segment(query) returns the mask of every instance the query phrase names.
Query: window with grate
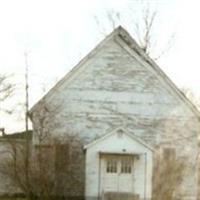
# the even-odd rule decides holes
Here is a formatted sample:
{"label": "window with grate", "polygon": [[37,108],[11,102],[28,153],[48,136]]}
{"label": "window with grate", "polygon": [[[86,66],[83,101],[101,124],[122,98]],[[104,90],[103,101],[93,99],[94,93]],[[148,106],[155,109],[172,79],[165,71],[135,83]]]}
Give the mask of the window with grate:
{"label": "window with grate", "polygon": [[109,173],[117,173],[117,160],[115,159],[108,159],[107,162],[106,172]]}
{"label": "window with grate", "polygon": [[132,171],[132,159],[128,157],[126,158],[122,158],[121,163],[121,173],[128,174],[130,174]]}

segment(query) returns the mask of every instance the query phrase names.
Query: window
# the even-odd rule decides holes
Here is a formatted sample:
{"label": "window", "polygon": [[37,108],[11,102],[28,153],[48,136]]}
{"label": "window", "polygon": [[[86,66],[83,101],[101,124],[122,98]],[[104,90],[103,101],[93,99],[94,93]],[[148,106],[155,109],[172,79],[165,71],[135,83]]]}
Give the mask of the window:
{"label": "window", "polygon": [[117,160],[115,159],[108,159],[107,162],[106,172],[109,173],[117,173]]}
{"label": "window", "polygon": [[132,166],[131,168],[132,164],[132,160],[128,157],[126,158],[122,158],[121,161],[121,173],[128,174],[130,174],[132,170]]}
{"label": "window", "polygon": [[106,172],[108,173],[131,174],[133,170],[133,157],[129,156],[110,156],[106,158]]}

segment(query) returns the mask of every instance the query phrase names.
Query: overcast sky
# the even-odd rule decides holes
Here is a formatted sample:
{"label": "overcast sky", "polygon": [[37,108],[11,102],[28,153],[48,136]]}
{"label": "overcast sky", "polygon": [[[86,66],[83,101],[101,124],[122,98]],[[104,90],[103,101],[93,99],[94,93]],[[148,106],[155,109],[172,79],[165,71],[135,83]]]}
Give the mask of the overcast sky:
{"label": "overcast sky", "polygon": [[[29,51],[30,83],[30,104],[33,105],[42,96],[44,92],[63,76],[101,40],[103,36],[99,31],[94,19],[95,14],[100,19],[103,26],[108,27],[107,21],[104,16],[105,10],[110,10],[119,11],[123,17],[122,24],[132,34],[131,21],[129,18],[137,18],[139,9],[138,4],[138,0],[51,0],[8,0],[4,1],[0,1],[0,73],[4,73],[13,74],[12,79],[17,85],[16,97],[12,99],[6,104],[0,106],[16,107],[19,111],[21,107],[15,105],[23,103],[24,60],[24,51]],[[199,58],[200,34],[200,26],[199,22],[200,16],[200,6],[197,0],[152,0],[150,5],[158,9],[159,19],[156,25],[156,37],[158,38],[157,49],[162,49],[169,36],[175,34],[172,47],[158,62],[160,66],[178,87],[185,87],[190,88],[200,94],[200,81],[199,74],[200,62]],[[22,130],[24,126],[20,114],[5,117],[1,113],[0,126],[6,127],[7,132]],[[108,32],[112,29],[107,28]]]}

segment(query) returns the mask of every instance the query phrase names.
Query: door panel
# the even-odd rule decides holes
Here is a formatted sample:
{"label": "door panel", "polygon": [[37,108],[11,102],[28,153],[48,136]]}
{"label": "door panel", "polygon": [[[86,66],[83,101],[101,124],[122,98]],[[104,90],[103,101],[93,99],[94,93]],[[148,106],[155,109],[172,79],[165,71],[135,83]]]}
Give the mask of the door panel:
{"label": "door panel", "polygon": [[121,156],[113,155],[106,155],[102,157],[102,165],[101,169],[102,173],[101,180],[101,190],[103,193],[110,192],[125,192],[132,193],[134,192],[133,179],[133,168],[133,158],[134,157],[125,155]]}
{"label": "door panel", "polygon": [[133,173],[133,157],[129,156],[123,156],[119,158],[119,176],[118,183],[119,181],[119,192],[133,192],[133,178],[134,180]]}
{"label": "door panel", "polygon": [[107,156],[103,158],[103,170],[102,168],[103,174],[103,179],[102,184],[103,182],[103,188],[101,188],[105,191],[118,191],[118,161],[117,157],[113,156]]}

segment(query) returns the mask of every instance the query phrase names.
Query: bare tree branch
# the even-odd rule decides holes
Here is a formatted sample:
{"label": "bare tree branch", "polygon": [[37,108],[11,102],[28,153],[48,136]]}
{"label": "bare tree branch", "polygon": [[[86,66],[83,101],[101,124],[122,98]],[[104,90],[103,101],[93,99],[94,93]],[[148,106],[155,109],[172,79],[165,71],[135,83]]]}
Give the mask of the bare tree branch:
{"label": "bare tree branch", "polygon": [[[167,53],[172,46],[175,36],[174,38],[174,33],[170,36],[165,39],[167,41],[164,45],[164,47],[155,44],[159,42],[157,36],[156,38],[156,33],[158,33],[160,29],[158,26],[157,22],[160,16],[157,10],[151,8],[147,1],[138,1],[138,8],[140,12],[140,15],[139,13],[135,13],[135,10],[130,7],[129,9],[130,11],[127,17],[124,16],[129,12],[124,13],[116,11],[112,9],[110,10],[106,10],[103,14],[103,16],[99,16],[95,15],[94,18],[100,33],[104,36],[108,34],[111,30],[115,29],[118,25],[122,24],[130,24],[128,25],[133,31],[133,36],[134,34],[136,40],[143,50],[155,60],[156,60],[160,59],[163,55]],[[127,22],[127,18],[130,22]]]}
{"label": "bare tree branch", "polygon": [[10,76],[4,74],[0,74],[0,102],[3,102],[4,101],[13,94],[14,88],[14,84],[12,84],[9,82]]}

